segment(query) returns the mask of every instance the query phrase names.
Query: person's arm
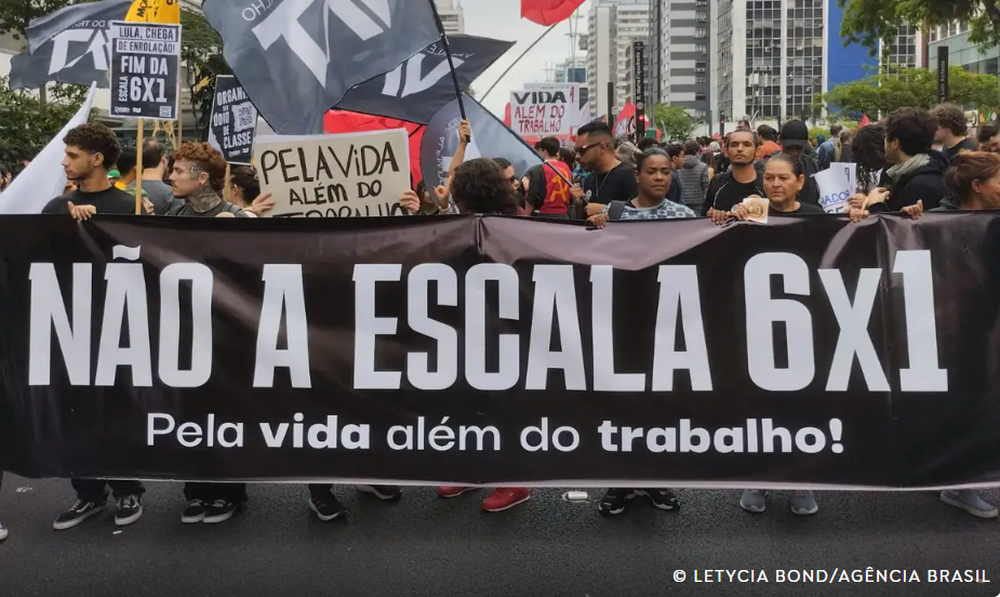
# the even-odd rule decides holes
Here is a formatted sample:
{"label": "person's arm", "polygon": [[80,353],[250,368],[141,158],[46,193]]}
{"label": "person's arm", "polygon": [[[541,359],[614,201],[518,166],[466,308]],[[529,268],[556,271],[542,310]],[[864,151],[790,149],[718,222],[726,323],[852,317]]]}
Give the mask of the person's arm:
{"label": "person's arm", "polygon": [[467,146],[471,137],[471,126],[467,120],[463,120],[460,124],[458,133],[460,138],[459,144],[455,154],[453,157],[449,166],[448,175],[450,181],[454,173],[455,169],[465,161],[465,154]]}
{"label": "person's arm", "polygon": [[705,217],[709,217],[711,212],[714,208],[718,192],[721,186],[721,177],[715,177],[710,182],[706,194],[706,198],[702,208],[701,216]]}
{"label": "person's arm", "polygon": [[700,182],[701,195],[703,199],[707,195],[707,191],[710,183],[709,168],[706,166],[702,171],[701,175]]}

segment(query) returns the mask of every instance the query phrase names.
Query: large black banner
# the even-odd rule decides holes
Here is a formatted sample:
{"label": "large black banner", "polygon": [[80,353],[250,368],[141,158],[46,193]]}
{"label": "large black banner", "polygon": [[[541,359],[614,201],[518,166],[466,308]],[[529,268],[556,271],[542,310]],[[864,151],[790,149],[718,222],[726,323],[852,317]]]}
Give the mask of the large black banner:
{"label": "large black banner", "polygon": [[1000,404],[997,399],[1000,286],[997,214],[929,214],[917,222],[889,216],[854,225],[836,217],[792,217],[719,229],[706,220],[622,223],[597,232],[578,225],[499,217],[404,218],[304,221],[99,217],[81,226],[64,217],[0,217],[0,458],[4,468],[29,476],[90,476],[192,479],[315,479],[579,485],[792,486],[911,488],[1000,482]]}

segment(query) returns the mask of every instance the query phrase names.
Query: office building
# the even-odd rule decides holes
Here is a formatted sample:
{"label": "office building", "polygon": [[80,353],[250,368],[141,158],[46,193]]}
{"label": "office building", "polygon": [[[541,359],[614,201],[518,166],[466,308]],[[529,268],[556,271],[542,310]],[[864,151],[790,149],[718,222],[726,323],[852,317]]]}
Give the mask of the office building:
{"label": "office building", "polygon": [[714,57],[718,56],[718,36],[713,34],[717,28],[717,3],[711,3],[707,0],[651,0],[650,11],[650,32],[648,48],[649,72],[648,84],[652,103],[663,103],[673,106],[682,106],[697,121],[708,123],[713,122],[716,61]]}
{"label": "office building", "polygon": [[926,68],[928,64],[927,47],[927,40],[920,28],[905,24],[900,27],[898,35],[886,53],[884,46],[880,41],[878,56],[886,56],[881,62],[882,67],[887,65],[913,68],[918,67]]}
{"label": "office building", "polygon": [[580,38],[580,49],[587,52],[587,69],[591,116],[595,118],[606,115],[608,103],[608,82],[614,82],[614,116],[621,111],[632,92],[628,87],[628,56],[634,41],[648,41],[649,29],[649,0],[595,0],[589,13],[587,34]]}
{"label": "office building", "polygon": [[434,0],[445,31],[448,35],[465,33],[465,28],[464,9],[461,4],[460,0]]}
{"label": "office building", "polygon": [[820,115],[813,108],[815,97],[827,91],[826,71],[828,56],[827,30],[828,0],[719,0],[718,37],[719,42],[718,85],[718,109],[730,123],[745,118],[754,122],[779,123],[791,118],[812,119]]}
{"label": "office building", "polygon": [[995,47],[985,51],[980,49],[976,44],[969,41],[970,32],[968,23],[955,22],[932,28],[928,32],[928,52],[930,65],[935,68],[939,47],[948,47],[949,65],[962,67],[966,72],[996,75],[1000,75],[1000,48]]}

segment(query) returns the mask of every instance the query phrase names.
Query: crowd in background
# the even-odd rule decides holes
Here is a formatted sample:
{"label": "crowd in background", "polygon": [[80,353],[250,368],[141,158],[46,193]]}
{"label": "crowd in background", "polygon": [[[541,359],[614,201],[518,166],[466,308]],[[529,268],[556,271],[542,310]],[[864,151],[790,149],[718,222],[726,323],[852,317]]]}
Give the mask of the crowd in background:
{"label": "crowd in background", "polygon": [[[855,163],[858,182],[846,212],[855,223],[876,212],[902,212],[919,219],[925,210],[946,211],[1000,208],[1000,135],[996,126],[984,126],[970,139],[962,109],[944,104],[931,111],[915,108],[897,109],[880,122],[854,130],[835,125],[826,134],[811,135],[803,121],[789,120],[778,131],[764,124],[753,131],[747,122],[718,140],[702,138],[661,145],[651,138],[616,139],[607,125],[596,121],[579,129],[573,149],[562,147],[556,138],[541,139],[535,147],[541,162],[520,176],[505,157],[463,159],[473,133],[465,121],[459,127],[460,142],[444,185],[429,189],[421,180],[399,198],[400,205],[412,215],[432,216],[462,213],[493,214],[563,220],[585,220],[600,229],[615,221],[707,217],[718,226],[755,217],[764,201],[770,215],[826,216],[814,175],[839,163]],[[123,151],[115,134],[100,124],[84,124],[68,132],[63,166],[69,182],[65,194],[50,201],[42,213],[66,214],[83,221],[100,214],[136,214],[136,187],[141,186],[141,211],[148,216],[215,217],[254,217],[266,214],[275,205],[270,196],[262,194],[255,170],[244,166],[228,168],[220,153],[206,143],[185,143],[169,155],[156,140]],[[69,529],[104,511],[110,493],[116,502],[115,523],[123,527],[142,518],[144,487],[139,481],[72,480],[78,499],[52,523],[55,530]],[[185,523],[219,523],[230,519],[248,498],[244,483],[185,483],[184,492],[188,503],[180,518]],[[611,488],[602,497],[598,510],[605,515],[620,514],[635,496],[645,496],[658,508],[672,511],[680,505],[675,493],[667,489]],[[330,485],[310,485],[308,507],[323,521],[339,518],[345,511]],[[940,500],[983,518],[997,518],[997,509],[970,490],[950,490],[940,493]],[[531,491],[523,486],[494,489],[481,505],[488,512],[504,511],[531,498]],[[794,491],[788,500],[792,513],[813,515],[819,508],[811,491]],[[763,512],[768,496],[763,490],[747,489],[738,503],[747,512]],[[358,487],[386,501],[400,498],[400,487]],[[438,496],[452,499],[477,488],[439,487]],[[11,182],[11,169],[0,166],[0,192]],[[136,171],[137,151],[142,151],[143,170],[140,177]],[[0,523],[0,541],[8,535]]]}

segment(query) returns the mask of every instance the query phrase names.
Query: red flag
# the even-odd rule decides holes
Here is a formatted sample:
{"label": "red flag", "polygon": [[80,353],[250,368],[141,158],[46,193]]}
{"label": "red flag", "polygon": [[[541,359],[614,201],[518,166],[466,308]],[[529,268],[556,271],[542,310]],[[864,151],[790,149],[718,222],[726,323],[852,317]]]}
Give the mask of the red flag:
{"label": "red flag", "polygon": [[615,123],[614,132],[616,136],[626,135],[634,133],[636,129],[635,125],[636,107],[633,103],[629,102],[624,107]]}
{"label": "red flag", "polygon": [[504,118],[504,122],[507,127],[511,127],[511,107],[509,101],[505,106]]}
{"label": "red flag", "polygon": [[871,123],[870,119],[868,118],[867,114],[863,113],[863,117],[859,123],[859,128],[862,128],[870,125]]}
{"label": "red flag", "polygon": [[410,168],[414,185],[422,179],[419,160],[421,140],[425,129],[424,125],[402,120],[364,114],[342,110],[329,110],[324,117],[324,132],[333,134],[384,130],[402,128],[406,130],[409,135]]}
{"label": "red flag", "polygon": [[567,19],[583,4],[584,0],[521,0],[521,17],[543,26],[550,26]]}

